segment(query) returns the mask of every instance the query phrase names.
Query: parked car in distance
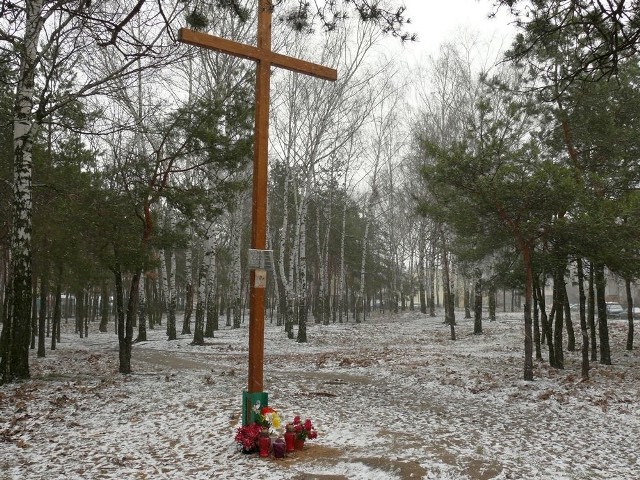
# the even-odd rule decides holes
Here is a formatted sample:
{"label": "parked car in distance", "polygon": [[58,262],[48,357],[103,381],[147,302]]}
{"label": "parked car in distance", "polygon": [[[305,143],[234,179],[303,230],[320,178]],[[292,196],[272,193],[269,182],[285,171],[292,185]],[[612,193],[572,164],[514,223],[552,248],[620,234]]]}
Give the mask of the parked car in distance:
{"label": "parked car in distance", "polygon": [[[633,310],[633,318],[636,319],[640,318],[640,307],[634,307]],[[624,318],[628,318],[628,310],[623,310],[623,312],[617,317]]]}
{"label": "parked car in distance", "polygon": [[625,314],[625,310],[619,303],[615,302],[606,302],[606,306],[607,316],[614,317],[620,317],[624,312]]}

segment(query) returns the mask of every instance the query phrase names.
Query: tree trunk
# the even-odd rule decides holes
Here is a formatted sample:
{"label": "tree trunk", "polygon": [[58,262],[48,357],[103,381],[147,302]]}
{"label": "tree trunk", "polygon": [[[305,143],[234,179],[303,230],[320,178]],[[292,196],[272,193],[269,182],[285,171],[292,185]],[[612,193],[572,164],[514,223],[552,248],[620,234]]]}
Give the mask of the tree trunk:
{"label": "tree trunk", "polygon": [[206,293],[206,324],[204,336],[207,338],[213,338],[215,331],[219,329],[218,317],[219,313],[218,307],[218,300],[216,280],[217,276],[216,266],[215,243],[211,233],[207,235],[204,243],[205,247],[205,251],[203,261],[201,268],[206,269],[206,285],[205,289]]}
{"label": "tree trunk", "polygon": [[[338,322],[343,324],[343,313],[347,303],[346,294],[346,275],[345,256],[346,234],[347,201],[345,201],[343,206],[340,245],[340,260],[339,283],[337,294],[338,303],[336,309],[337,307]],[[345,192],[346,190],[346,178],[345,180]]]}
{"label": "tree trunk", "polygon": [[434,238],[431,243],[431,251],[429,269],[429,311],[429,317],[435,317],[436,315],[435,309],[438,296],[436,291],[438,282],[436,280],[436,241],[435,239],[436,235],[433,235]]}
{"label": "tree trunk", "polygon": [[84,333],[85,338],[88,337],[88,323],[89,317],[87,307],[90,301],[89,289],[86,290],[85,305],[85,313],[83,321]]}
{"label": "tree trunk", "polygon": [[40,297],[39,301],[40,305],[40,309],[38,313],[38,342],[37,357],[45,358],[45,327],[47,311],[47,301],[49,288],[48,281],[48,274],[47,276],[48,269],[47,262],[44,262],[43,271],[40,282]]}
{"label": "tree trunk", "polygon": [[611,356],[609,342],[609,336],[605,297],[606,281],[604,273],[604,265],[600,264],[595,264],[595,274],[596,300],[598,315],[599,332],[600,342],[600,363],[606,365],[611,365]]}
{"label": "tree trunk", "polygon": [[[289,339],[294,339],[294,333],[293,332],[295,296],[294,287],[294,275],[296,262],[296,258],[297,232],[294,238],[294,247],[289,247],[287,243],[287,236],[289,232],[289,196],[291,180],[286,175],[284,182],[283,207],[282,206],[283,222],[280,230],[279,245],[279,253],[277,269],[278,277],[278,285],[281,289],[280,293],[281,305],[281,314],[283,318],[284,329]],[[285,269],[285,259],[288,253],[288,270]]]}
{"label": "tree trunk", "polygon": [[107,332],[107,328],[109,317],[109,290],[105,281],[102,286],[101,293],[101,318],[99,326],[99,331],[105,333]]}
{"label": "tree trunk", "polygon": [[[119,348],[119,372],[125,374],[131,373],[131,357],[133,338],[133,324],[136,311],[139,287],[139,281],[141,273],[139,270],[133,274],[127,302],[126,317],[123,313],[119,319],[120,327],[118,332]],[[120,288],[123,292],[122,278],[120,278]],[[122,303],[124,306],[124,298]]]}
{"label": "tree trunk", "polygon": [[[240,328],[242,315],[241,309],[242,289],[241,250],[242,246],[242,210],[239,206],[230,216],[230,230],[231,260],[230,273],[231,277],[230,294],[230,301],[232,314],[233,328]],[[244,202],[245,196],[243,194],[239,201],[241,206]]]}
{"label": "tree trunk", "polygon": [[582,361],[581,376],[583,380],[587,380],[589,377],[589,341],[585,309],[585,300],[586,300],[584,288],[584,274],[582,258],[578,256],[577,261],[577,270],[579,299],[579,308],[580,324],[582,343],[581,354],[582,352]]}
{"label": "tree trunk", "polygon": [[627,304],[628,333],[627,338],[626,349],[630,351],[633,349],[634,325],[633,303],[633,299],[631,289],[631,282],[630,278],[625,278],[625,285]]}
{"label": "tree trunk", "polygon": [[192,235],[190,230],[190,237],[185,250],[185,308],[183,320],[182,331],[183,335],[191,334],[191,326],[190,324],[193,307],[193,303],[194,291],[192,277],[192,261],[191,240]]}
{"label": "tree trunk", "polygon": [[37,325],[38,315],[38,304],[37,285],[34,285],[32,292],[31,318],[30,323],[30,349],[32,350],[36,348]]}
{"label": "tree trunk", "polygon": [[[552,321],[547,317],[546,308],[545,288],[546,282],[541,285],[538,276],[534,276],[534,285],[536,290],[536,294],[540,308],[541,323],[542,329],[542,343],[546,339],[549,358],[549,364],[554,368],[556,364],[555,357],[555,351],[553,343],[552,328]],[[541,275],[544,280],[546,275]]]}
{"label": "tree trunk", "polygon": [[[473,318],[471,316],[471,306],[472,296],[471,292],[466,276],[464,276],[463,281],[463,306],[465,314],[464,313],[464,318],[467,319]],[[474,304],[475,308],[475,298],[473,298]]]}
{"label": "tree trunk", "polygon": [[[163,286],[167,315],[167,325],[166,332],[169,340],[177,340],[176,319],[175,313],[176,309],[176,300],[174,284],[173,280],[175,276],[175,255],[172,250],[169,253],[169,265],[167,262],[165,251],[161,250],[160,254],[162,270]],[[171,228],[171,219],[169,219],[169,228]]]}
{"label": "tree trunk", "polygon": [[[360,277],[360,284],[356,299],[355,312],[355,323],[361,323],[361,314],[364,309],[364,297],[366,277],[366,259],[370,224],[369,215],[365,220],[365,227],[362,242],[361,262]],[[370,208],[368,210],[368,214],[371,213]]]}
{"label": "tree trunk", "polygon": [[[306,280],[306,269],[301,268],[301,275],[305,276],[304,280],[301,276],[298,296],[297,315],[298,330],[296,340],[299,343],[307,343],[307,325]],[[307,263],[302,261],[302,253],[300,264],[305,265]]]}
{"label": "tree trunk", "polygon": [[31,331],[32,287],[31,255],[32,251],[32,172],[33,162],[32,151],[39,124],[33,118],[33,113],[35,76],[38,60],[38,43],[44,23],[42,16],[42,0],[33,0],[26,3],[23,44],[17,46],[22,53],[16,90],[16,100],[14,106],[13,140],[13,171],[14,175],[12,221],[10,248],[9,280],[6,291],[6,307],[2,335],[0,341],[0,384],[29,378],[29,347]]}
{"label": "tree trunk", "polygon": [[167,318],[168,340],[173,340],[177,339],[177,333],[176,314],[177,306],[176,271],[176,257],[175,252],[172,248],[169,252],[170,267],[169,278],[169,301],[167,311]]}
{"label": "tree trunk", "polygon": [[[205,331],[204,325],[206,305],[207,298],[206,293],[207,280],[209,273],[209,267],[211,262],[209,257],[213,254],[208,245],[207,245],[199,271],[197,284],[196,307],[193,343],[193,345],[204,345]],[[211,336],[213,336],[213,331],[211,331]]]}
{"label": "tree trunk", "polygon": [[[55,295],[55,300],[52,322],[51,351],[56,350],[59,339],[60,332],[61,316],[62,290],[60,274],[56,282]],[[60,267],[59,271],[60,273],[62,269]]]}
{"label": "tree trunk", "polygon": [[443,263],[442,267],[443,279],[443,289],[445,305],[445,323],[450,325],[451,340],[456,340],[455,329],[455,316],[454,307],[455,303],[451,287],[449,259],[444,231],[441,228],[442,251],[442,255]]}
{"label": "tree trunk", "polygon": [[575,334],[571,317],[570,306],[566,289],[566,283],[564,289],[564,305],[565,325],[567,332],[567,337],[568,341],[567,346],[567,350],[571,352],[575,352]]}
{"label": "tree trunk", "polygon": [[593,262],[590,262],[589,267],[588,296],[588,308],[587,317],[590,333],[591,357],[591,361],[597,361],[597,349],[596,328],[595,319],[596,311],[595,288],[595,275]]}
{"label": "tree trunk", "polygon": [[[540,327],[539,314],[539,302],[537,294],[534,279],[533,298],[533,337],[535,350],[536,360],[542,360],[541,343]],[[535,275],[534,278],[538,278]]]}
{"label": "tree trunk", "polygon": [[426,245],[424,221],[420,221],[419,240],[418,270],[419,295],[420,307],[421,314],[427,315],[426,280],[426,270],[425,266],[426,260]]}
{"label": "tree trunk", "polygon": [[482,299],[482,273],[480,269],[476,269],[475,274],[476,279],[474,289],[474,334],[478,335],[483,333],[482,330],[482,306],[483,308]]}
{"label": "tree trunk", "polygon": [[84,337],[83,321],[86,309],[85,306],[85,302],[84,289],[79,287],[76,291],[76,302],[75,325],[75,333],[79,335],[80,339]]}
{"label": "tree trunk", "polygon": [[[305,198],[301,199],[301,204],[298,221],[299,227],[299,233],[298,278],[298,329],[296,341],[299,343],[307,343],[307,269],[306,246],[306,224],[307,218],[308,200],[305,192]],[[311,186],[308,184],[306,190],[308,192]]]}
{"label": "tree trunk", "polygon": [[525,296],[524,315],[525,337],[524,348],[525,352],[524,367],[524,381],[533,381],[533,353],[532,330],[532,325],[531,308],[533,296],[533,272],[532,249],[530,245],[523,242],[520,246],[523,257],[523,261],[525,272]]}
{"label": "tree trunk", "polygon": [[138,291],[138,335],[134,343],[142,342],[147,340],[147,323],[146,319],[147,315],[146,283],[146,276],[143,271],[140,276]]}
{"label": "tree trunk", "polygon": [[125,323],[124,298],[122,273],[119,264],[116,264],[114,271],[115,283],[115,288],[116,322],[118,326],[119,358],[119,373],[130,373],[130,349],[126,346]]}
{"label": "tree trunk", "polygon": [[563,335],[564,321],[563,315],[564,311],[564,299],[565,285],[564,280],[565,266],[563,263],[561,266],[557,267],[554,276],[554,305],[555,309],[554,336],[555,357],[556,363],[555,368],[564,369]]}
{"label": "tree trunk", "polygon": [[496,321],[496,294],[495,281],[490,278],[488,288],[488,300],[489,318],[490,322]]}
{"label": "tree trunk", "polygon": [[[328,205],[321,208],[316,208],[316,243],[318,280],[319,286],[317,294],[316,309],[316,323],[321,323],[328,326],[330,322],[330,295],[329,272],[330,268],[329,251],[329,245],[331,233],[333,196],[330,192]],[[325,231],[321,237],[321,223],[320,221],[322,214],[326,214]]]}

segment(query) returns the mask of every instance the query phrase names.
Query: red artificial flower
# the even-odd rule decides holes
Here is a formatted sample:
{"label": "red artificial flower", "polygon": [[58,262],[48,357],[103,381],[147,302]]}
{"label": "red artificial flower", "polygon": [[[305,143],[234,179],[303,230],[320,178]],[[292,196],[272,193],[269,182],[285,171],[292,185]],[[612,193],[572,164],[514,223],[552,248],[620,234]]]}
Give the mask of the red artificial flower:
{"label": "red artificial flower", "polygon": [[311,420],[307,418],[304,423],[304,426],[305,430],[309,431],[312,430],[312,424]]}
{"label": "red artificial flower", "polygon": [[261,426],[255,423],[253,424],[239,427],[236,432],[235,441],[241,445],[245,450],[250,450],[255,447],[258,438],[262,430]]}
{"label": "red artificial flower", "polygon": [[318,435],[316,431],[313,427],[312,420],[308,418],[302,423],[300,416],[295,416],[292,422],[286,425],[287,430],[295,432],[297,438],[302,440],[311,439],[315,439]]}

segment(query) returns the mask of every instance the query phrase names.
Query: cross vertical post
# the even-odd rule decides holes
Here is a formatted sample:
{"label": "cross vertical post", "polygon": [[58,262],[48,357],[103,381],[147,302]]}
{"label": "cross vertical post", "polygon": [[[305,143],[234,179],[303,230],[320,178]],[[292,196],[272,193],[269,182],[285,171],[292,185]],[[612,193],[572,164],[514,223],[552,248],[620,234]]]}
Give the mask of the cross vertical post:
{"label": "cross vertical post", "polygon": [[[267,58],[261,58],[257,63],[256,81],[255,128],[252,205],[252,216],[251,249],[266,250],[267,187],[268,179],[268,136],[270,85],[270,74],[271,64]],[[256,288],[255,270],[251,270],[250,277],[250,308],[248,378],[247,391],[251,393],[263,391],[264,341],[264,327],[265,309],[264,304],[265,288]],[[258,37],[257,42],[258,50],[265,51],[271,51],[271,36],[272,6],[270,0],[260,0],[258,15]]]}
{"label": "cross vertical post", "polygon": [[[217,51],[252,60],[257,63],[256,78],[255,104],[254,158],[253,171],[251,249],[264,251],[266,246],[269,112],[271,66],[274,66],[332,81],[337,80],[337,70],[273,52],[271,46],[272,0],[258,0],[258,29],[257,46],[248,45],[184,28],[180,28],[178,38],[181,42]],[[258,403],[265,407],[268,403],[268,395],[263,391],[265,307],[265,290],[264,271],[256,271],[254,266],[250,273],[250,306],[248,372],[247,390],[243,394],[243,426],[254,421],[253,406]]]}

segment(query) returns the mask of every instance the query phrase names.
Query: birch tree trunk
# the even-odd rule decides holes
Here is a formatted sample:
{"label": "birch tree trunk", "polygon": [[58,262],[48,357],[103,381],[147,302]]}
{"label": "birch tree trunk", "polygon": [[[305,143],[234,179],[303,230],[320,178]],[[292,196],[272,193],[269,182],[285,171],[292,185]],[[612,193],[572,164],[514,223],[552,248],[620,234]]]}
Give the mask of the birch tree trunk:
{"label": "birch tree trunk", "polygon": [[[370,220],[372,213],[371,201],[365,220],[365,227],[362,239],[361,265],[360,272],[360,284],[356,299],[355,312],[355,323],[361,323],[361,314],[364,309],[364,299],[366,279],[366,258],[368,247]],[[373,193],[371,197],[373,199],[374,195]]]}
{"label": "birch tree trunk", "polygon": [[[173,284],[175,268],[175,255],[173,251],[169,251],[169,266],[167,263],[166,252],[161,249],[160,255],[162,274],[162,283],[167,313],[167,329],[166,329],[168,340],[173,340],[177,339],[176,322],[175,310],[176,308],[176,299]],[[169,228],[171,228],[172,218],[168,217]]]}
{"label": "birch tree trunk", "polygon": [[190,228],[190,233],[185,252],[185,307],[182,330],[182,335],[191,334],[191,327],[190,323],[193,307],[193,298],[194,296],[193,287],[192,256],[192,249],[191,245],[192,241],[193,233]]}
{"label": "birch tree trunk", "polygon": [[[343,206],[341,231],[340,248],[340,260],[339,281],[339,285],[337,294],[338,310],[338,319],[339,323],[343,323],[343,313],[348,303],[346,288],[346,275],[345,254],[346,232],[347,202],[345,201]],[[346,192],[347,175],[345,174],[344,191]]]}
{"label": "birch tree trunk", "polygon": [[[164,304],[164,308],[168,313],[168,307],[170,295],[169,278],[169,274],[166,261],[166,253],[164,249],[159,250],[160,263],[161,281],[162,293]],[[166,332],[169,333],[169,328],[167,324]]]}
{"label": "birch tree trunk", "polygon": [[17,83],[13,130],[14,172],[12,224],[10,249],[9,279],[5,301],[6,308],[0,345],[1,360],[0,365],[1,376],[0,384],[30,377],[28,352],[30,337],[30,326],[32,295],[31,248],[32,236],[32,157],[33,143],[39,124],[37,119],[33,119],[32,111],[34,104],[34,87],[36,70],[38,59],[38,43],[43,26],[42,13],[43,0],[26,1],[26,12],[24,30],[23,51]]}
{"label": "birch tree trunk", "polygon": [[307,343],[307,332],[306,328],[307,324],[307,274],[306,251],[306,227],[309,197],[311,186],[311,172],[309,172],[306,186],[300,201],[300,206],[298,215],[299,235],[299,251],[297,267],[297,274],[298,322],[297,343]]}
{"label": "birch tree trunk", "polygon": [[316,218],[317,218],[316,233],[316,247],[319,257],[318,262],[320,286],[318,294],[319,298],[318,317],[316,321],[325,325],[329,324],[331,310],[330,306],[329,285],[329,242],[331,233],[332,199],[333,197],[330,192],[330,197],[326,215],[326,229],[321,241],[321,225],[320,218],[322,209],[318,208]]}
{"label": "birch tree trunk", "polygon": [[429,317],[435,317],[436,315],[435,310],[437,298],[438,298],[436,290],[438,282],[436,280],[436,250],[435,245],[436,239],[436,235],[433,235],[430,244],[429,267],[428,265],[429,286],[428,290],[429,302]]}
{"label": "birch tree trunk", "polygon": [[229,218],[230,224],[230,236],[231,254],[232,258],[231,263],[231,276],[230,299],[232,314],[233,328],[240,328],[242,315],[242,278],[241,259],[242,237],[243,206],[247,195],[239,195],[239,205]]}
{"label": "birch tree trunk", "polygon": [[[207,285],[213,285],[209,283],[211,265],[214,254],[213,243],[210,238],[211,233],[207,232],[204,244],[204,252],[198,275],[196,301],[196,308],[195,317],[193,345],[204,345],[205,331],[205,313],[207,313]],[[211,322],[207,319],[207,333],[210,333],[209,337],[213,337],[213,330]]]}
{"label": "birch tree trunk", "polygon": [[176,317],[177,295],[175,286],[176,270],[176,259],[175,252],[172,248],[169,252],[171,270],[168,273],[169,300],[168,309],[168,339],[173,340],[177,339],[176,321]]}
{"label": "birch tree trunk", "polygon": [[[285,328],[288,338],[293,339],[294,305],[295,303],[292,273],[294,270],[295,261],[294,248],[287,250],[287,236],[289,229],[289,209],[290,179],[285,172],[284,186],[283,207],[283,223],[280,231],[278,271],[279,277],[278,286],[284,290],[280,294],[283,305],[281,314],[283,317]],[[289,251],[289,265],[288,274],[285,268],[285,259],[287,251]]]}
{"label": "birch tree trunk", "polygon": [[134,343],[140,342],[147,341],[147,324],[146,319],[147,315],[146,294],[146,276],[143,274],[141,274],[139,283],[138,292],[138,335]]}
{"label": "birch tree trunk", "polygon": [[360,314],[364,309],[364,302],[366,279],[366,258],[368,251],[369,236],[370,224],[373,217],[373,210],[378,198],[378,193],[377,178],[379,169],[380,157],[380,153],[378,148],[371,179],[371,193],[366,197],[365,204],[365,225],[362,240],[362,246],[360,268],[360,285],[356,296],[355,313],[355,322],[360,324],[361,320]]}
{"label": "birch tree trunk", "polygon": [[216,258],[215,251],[216,243],[213,234],[208,234],[205,240],[205,254],[207,257],[205,264],[204,258],[201,268],[205,267],[207,272],[206,279],[206,320],[205,337],[210,338],[214,338],[214,332],[219,329],[218,316],[219,315],[218,306],[217,283]]}
{"label": "birch tree trunk", "polygon": [[427,286],[426,277],[426,271],[425,267],[426,259],[426,232],[424,219],[420,222],[419,239],[418,274],[419,290],[420,310],[422,314],[427,314],[426,284]]}

